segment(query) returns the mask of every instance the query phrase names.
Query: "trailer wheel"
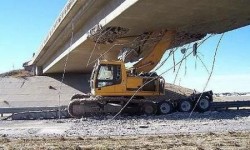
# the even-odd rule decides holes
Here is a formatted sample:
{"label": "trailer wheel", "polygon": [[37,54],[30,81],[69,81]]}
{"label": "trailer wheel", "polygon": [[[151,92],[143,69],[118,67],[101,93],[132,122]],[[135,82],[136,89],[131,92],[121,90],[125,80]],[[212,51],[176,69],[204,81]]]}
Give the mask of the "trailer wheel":
{"label": "trailer wheel", "polygon": [[200,112],[204,112],[209,110],[211,105],[211,102],[206,98],[201,98],[198,103],[197,106],[198,111]]}
{"label": "trailer wheel", "polygon": [[157,112],[157,107],[155,103],[151,102],[146,102],[142,105],[141,109],[143,114],[150,115],[155,115]]}
{"label": "trailer wheel", "polygon": [[172,103],[171,103],[167,101],[163,101],[159,103],[158,106],[158,113],[161,114],[169,114],[173,111],[173,107]]}
{"label": "trailer wheel", "polygon": [[192,105],[191,101],[189,100],[183,100],[179,102],[178,106],[178,110],[181,112],[190,112],[191,111],[193,106]]}

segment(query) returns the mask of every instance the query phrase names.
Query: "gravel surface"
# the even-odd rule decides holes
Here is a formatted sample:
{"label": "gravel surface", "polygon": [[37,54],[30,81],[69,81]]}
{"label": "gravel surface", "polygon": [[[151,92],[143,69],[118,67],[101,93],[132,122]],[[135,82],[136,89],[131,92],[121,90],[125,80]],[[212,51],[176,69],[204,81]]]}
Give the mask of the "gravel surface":
{"label": "gravel surface", "polygon": [[109,136],[152,135],[181,134],[200,133],[219,132],[223,132],[250,131],[250,110],[242,110],[240,111],[236,111],[218,112],[214,111],[201,114],[202,113],[193,113],[191,117],[189,117],[189,113],[179,113],[177,112],[169,115],[153,116],[127,116],[119,117],[114,120],[111,120],[112,116],[97,117],[77,119],[47,120],[23,121],[0,121],[0,136],[4,137],[15,138],[19,137],[23,138],[44,137],[77,137],[82,136],[86,137],[101,136]]}

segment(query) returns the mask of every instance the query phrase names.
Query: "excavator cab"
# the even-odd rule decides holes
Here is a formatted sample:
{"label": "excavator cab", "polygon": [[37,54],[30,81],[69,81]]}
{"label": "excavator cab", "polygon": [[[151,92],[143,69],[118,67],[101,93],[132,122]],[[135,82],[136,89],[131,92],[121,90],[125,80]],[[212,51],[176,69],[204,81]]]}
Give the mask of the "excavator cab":
{"label": "excavator cab", "polygon": [[104,89],[105,93],[114,93],[118,90],[114,90],[120,87],[113,87],[116,85],[120,85],[122,81],[121,71],[122,63],[118,61],[111,62],[105,61],[98,61],[95,65],[93,70],[92,73],[90,83],[92,95],[99,95],[101,94],[96,94],[102,92]]}
{"label": "excavator cab", "polygon": [[125,66],[124,62],[120,61],[98,61],[94,67],[92,73],[90,82],[91,90],[92,95],[109,96],[131,96],[136,92],[137,92],[137,96],[142,96],[163,95],[164,93],[164,86],[165,82],[163,78],[158,76],[155,74],[150,74],[138,75],[131,73],[131,71],[126,69]]}
{"label": "excavator cab", "polygon": [[121,83],[121,66],[116,64],[100,64],[97,69],[97,73],[96,78],[95,87],[100,88],[108,86],[116,85]]}

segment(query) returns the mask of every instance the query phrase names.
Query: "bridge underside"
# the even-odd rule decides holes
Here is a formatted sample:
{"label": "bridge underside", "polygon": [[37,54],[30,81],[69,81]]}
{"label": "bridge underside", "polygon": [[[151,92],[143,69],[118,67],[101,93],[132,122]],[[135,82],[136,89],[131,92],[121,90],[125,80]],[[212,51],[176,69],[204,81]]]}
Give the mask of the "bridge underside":
{"label": "bridge underside", "polygon": [[[250,24],[250,1],[248,0],[200,0],[153,0],[131,0],[127,1],[123,0],[110,1],[106,0],[100,1],[79,1],[72,7],[71,14],[65,17],[63,23],[61,23],[55,32],[57,36],[52,35],[53,39],[45,45],[41,51],[42,55],[37,54],[32,61],[33,65],[38,66],[42,69],[43,73],[52,73],[63,72],[67,56],[68,58],[66,72],[79,72],[88,73],[92,71],[93,63],[88,64],[88,62],[94,62],[100,55],[106,53],[100,58],[111,60],[117,59],[118,54],[122,48],[133,45],[133,41],[140,35],[146,32],[151,32],[163,30],[173,30],[179,33],[196,34],[204,35],[210,33],[221,33],[245,26]],[[118,36],[113,41],[97,42],[102,39],[111,28],[107,27],[121,27],[125,32]],[[91,37],[89,33],[96,25],[100,25],[103,30]],[[179,43],[187,43],[198,39],[184,38]],[[146,52],[151,49],[145,49]],[[91,61],[89,59],[91,55]]]}

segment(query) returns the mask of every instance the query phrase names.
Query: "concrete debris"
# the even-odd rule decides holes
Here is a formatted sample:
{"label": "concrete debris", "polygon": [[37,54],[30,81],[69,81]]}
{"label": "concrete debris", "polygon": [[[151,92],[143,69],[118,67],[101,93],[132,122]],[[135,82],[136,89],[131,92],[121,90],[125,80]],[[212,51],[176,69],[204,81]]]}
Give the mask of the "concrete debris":
{"label": "concrete debris", "polygon": [[6,136],[14,138],[50,137],[76,137],[80,136],[89,137],[98,136],[96,137],[111,136],[133,136],[146,135],[181,134],[204,133],[229,132],[250,131],[250,120],[249,113],[246,109],[245,111],[238,111],[220,112],[194,113],[190,118],[188,113],[181,113],[177,112],[169,115],[163,115],[151,117],[152,116],[129,116],[119,117],[114,120],[108,119],[104,116],[80,119],[47,120],[27,121],[0,121],[0,136]]}
{"label": "concrete debris", "polygon": [[103,28],[99,25],[96,25],[95,27],[90,30],[88,34],[90,34],[87,36],[95,42],[101,44],[109,43],[113,43],[117,38],[121,37],[126,34],[129,30],[129,29],[121,27],[110,26],[110,27]]}

